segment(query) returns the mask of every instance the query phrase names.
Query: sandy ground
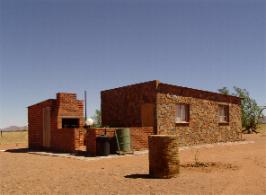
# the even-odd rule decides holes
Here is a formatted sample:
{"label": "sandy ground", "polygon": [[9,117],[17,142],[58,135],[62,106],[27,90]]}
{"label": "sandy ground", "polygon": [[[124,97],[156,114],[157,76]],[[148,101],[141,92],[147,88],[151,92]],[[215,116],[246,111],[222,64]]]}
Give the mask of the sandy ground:
{"label": "sandy ground", "polygon": [[[266,194],[266,134],[245,135],[246,141],[254,141],[253,143],[234,145],[214,145],[208,148],[192,148],[180,151],[180,158],[181,164],[180,173],[176,178],[166,179],[152,179],[148,177],[148,154],[104,159],[89,161],[68,158],[45,156],[23,152],[0,152],[0,170],[1,194],[224,194],[228,195],[239,194]],[[213,166],[197,168],[186,166],[189,163],[194,163],[195,153],[197,153],[198,162],[216,162]],[[12,145],[0,146],[0,149],[19,147]]]}

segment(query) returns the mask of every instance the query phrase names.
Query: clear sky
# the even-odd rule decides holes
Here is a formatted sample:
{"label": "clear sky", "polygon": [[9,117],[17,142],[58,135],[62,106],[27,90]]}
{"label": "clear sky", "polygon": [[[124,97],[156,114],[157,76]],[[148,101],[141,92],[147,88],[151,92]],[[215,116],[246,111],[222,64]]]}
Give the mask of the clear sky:
{"label": "clear sky", "polygon": [[247,89],[260,105],[266,105],[266,0],[260,0],[104,0],[0,0],[0,119],[0,127],[12,125],[27,125],[27,106],[49,98],[55,98],[56,92],[76,92],[79,98],[83,98],[83,91],[87,89],[88,103],[88,114],[92,115],[95,109],[100,107],[100,91],[128,84],[152,80],[159,80],[163,82],[189,87],[214,91],[224,86],[231,88],[235,86]]}

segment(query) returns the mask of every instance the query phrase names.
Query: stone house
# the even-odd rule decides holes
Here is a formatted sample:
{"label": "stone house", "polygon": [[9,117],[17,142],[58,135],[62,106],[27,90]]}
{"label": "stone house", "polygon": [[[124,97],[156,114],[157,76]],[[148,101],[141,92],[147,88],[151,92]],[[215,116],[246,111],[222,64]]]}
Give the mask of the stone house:
{"label": "stone house", "polygon": [[115,127],[153,127],[154,134],[178,134],[180,145],[187,145],[205,143],[211,143],[225,141],[235,141],[241,139],[241,107],[240,109],[241,99],[238,97],[226,95],[213,92],[166,84],[156,80],[107,90],[101,92],[101,100],[102,122],[104,126]]}
{"label": "stone house", "polygon": [[73,152],[84,146],[84,131],[83,100],[77,100],[76,94],[72,93],[57,93],[56,99],[49,99],[36,104],[32,105],[28,107],[28,138],[29,148],[34,149],[46,149],[58,151],[69,152]]}

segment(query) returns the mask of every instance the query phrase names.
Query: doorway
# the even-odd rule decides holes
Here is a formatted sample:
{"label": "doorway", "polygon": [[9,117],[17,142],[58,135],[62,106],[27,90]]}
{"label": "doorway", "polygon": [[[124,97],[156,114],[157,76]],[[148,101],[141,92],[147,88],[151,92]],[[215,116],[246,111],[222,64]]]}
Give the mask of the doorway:
{"label": "doorway", "polygon": [[50,147],[51,139],[51,121],[50,119],[51,109],[50,107],[47,107],[43,108],[43,147],[48,148]]}
{"label": "doorway", "polygon": [[153,127],[154,125],[154,104],[149,103],[145,103],[141,105],[141,119],[142,127]]}

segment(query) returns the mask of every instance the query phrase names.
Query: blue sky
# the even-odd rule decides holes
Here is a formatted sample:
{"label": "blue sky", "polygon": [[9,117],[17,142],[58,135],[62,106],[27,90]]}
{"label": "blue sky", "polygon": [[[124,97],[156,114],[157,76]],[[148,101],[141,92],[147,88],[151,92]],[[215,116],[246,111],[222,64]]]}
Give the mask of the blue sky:
{"label": "blue sky", "polygon": [[49,98],[54,98],[56,93],[60,91],[75,92],[83,99],[83,91],[87,89],[88,103],[88,114],[92,115],[95,109],[100,107],[100,90],[111,88],[133,83],[151,80],[160,80],[167,83],[213,91],[224,86],[231,88],[235,86],[247,89],[260,105],[266,105],[266,2],[262,0],[137,0],[87,0],[0,0],[0,119],[0,127],[12,125],[27,125],[27,106]]}

